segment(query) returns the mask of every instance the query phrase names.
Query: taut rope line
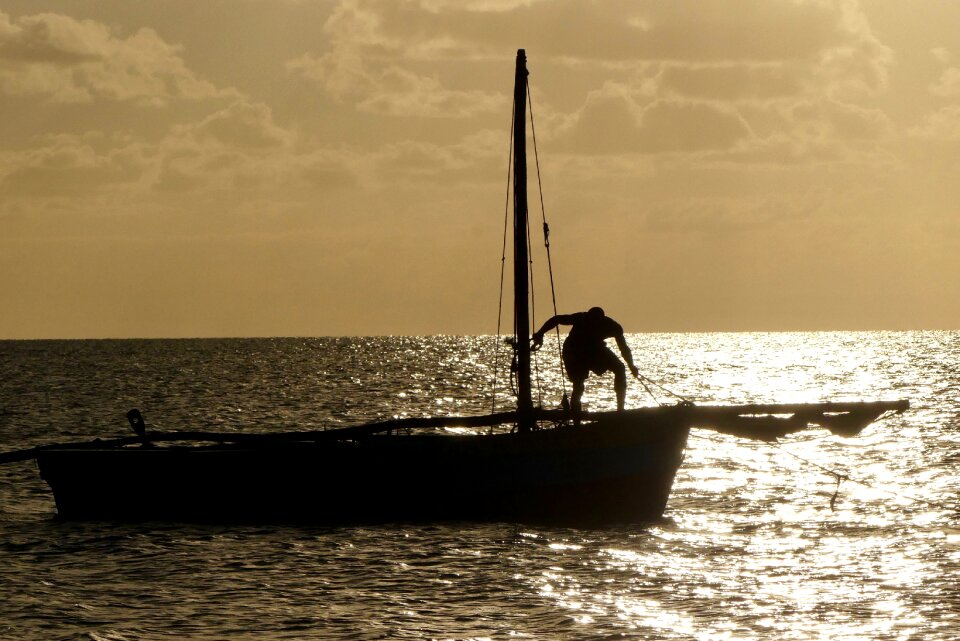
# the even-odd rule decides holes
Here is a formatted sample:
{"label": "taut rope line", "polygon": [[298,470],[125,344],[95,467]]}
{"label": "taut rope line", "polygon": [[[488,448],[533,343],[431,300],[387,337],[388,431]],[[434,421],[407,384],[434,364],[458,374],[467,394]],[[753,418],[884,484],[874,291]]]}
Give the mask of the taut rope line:
{"label": "taut rope line", "polygon": [[[539,197],[541,208],[543,230],[552,300],[553,311],[554,315],[558,314],[557,300],[554,275],[553,276],[551,248],[549,236],[549,227],[546,218],[541,175],[535,129],[532,99],[529,83],[527,81],[526,92],[530,117],[531,135],[533,144]],[[568,404],[568,400],[562,363],[562,352],[559,325],[555,329],[557,338],[558,360],[560,364],[560,377],[563,393],[564,405]]]}
{"label": "taut rope line", "polygon": [[506,198],[504,214],[504,222],[501,261],[499,292],[497,332],[494,357],[494,368],[492,398],[492,413],[496,412],[497,389],[500,351],[502,331],[502,313],[505,271],[507,239],[508,234],[509,207],[511,191],[511,181],[513,158],[513,148],[514,110],[511,110],[511,122],[509,138]]}

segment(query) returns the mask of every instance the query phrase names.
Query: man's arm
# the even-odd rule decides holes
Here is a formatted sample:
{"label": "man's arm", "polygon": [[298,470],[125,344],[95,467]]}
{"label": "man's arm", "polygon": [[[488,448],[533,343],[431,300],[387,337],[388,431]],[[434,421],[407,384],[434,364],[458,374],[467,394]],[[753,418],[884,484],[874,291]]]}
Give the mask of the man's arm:
{"label": "man's arm", "polygon": [[628,366],[631,372],[635,377],[639,377],[639,372],[633,362],[632,353],[625,339],[623,332],[622,331],[614,337],[615,339],[621,354]]}
{"label": "man's arm", "polygon": [[534,333],[533,338],[534,346],[538,347],[542,345],[544,334],[560,325],[572,325],[574,321],[573,319],[573,315],[555,315],[544,323],[540,329]]}

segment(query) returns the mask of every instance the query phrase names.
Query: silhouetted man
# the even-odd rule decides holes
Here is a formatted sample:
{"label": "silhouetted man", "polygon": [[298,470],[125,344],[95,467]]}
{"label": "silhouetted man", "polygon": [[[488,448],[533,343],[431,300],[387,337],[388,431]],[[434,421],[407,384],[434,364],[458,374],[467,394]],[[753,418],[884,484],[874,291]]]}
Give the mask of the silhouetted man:
{"label": "silhouetted man", "polygon": [[572,325],[571,329],[563,344],[562,355],[567,375],[573,385],[571,409],[578,413],[581,409],[581,400],[586,379],[591,371],[599,375],[612,370],[615,376],[614,388],[616,393],[618,410],[624,410],[626,390],[626,377],[624,365],[605,344],[605,338],[615,338],[621,354],[635,377],[640,375],[633,362],[631,351],[625,340],[622,325],[605,315],[601,307],[594,307],[587,311],[566,315],[557,315],[548,320],[533,336],[534,347],[541,347],[544,334],[559,325]]}

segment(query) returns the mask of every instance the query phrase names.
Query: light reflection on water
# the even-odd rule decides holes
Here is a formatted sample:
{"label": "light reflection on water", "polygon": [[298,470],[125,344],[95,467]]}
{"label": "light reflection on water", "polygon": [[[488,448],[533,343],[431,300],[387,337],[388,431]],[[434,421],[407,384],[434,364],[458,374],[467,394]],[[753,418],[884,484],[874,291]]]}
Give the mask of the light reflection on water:
{"label": "light reflection on water", "polygon": [[[703,403],[778,402],[910,398],[912,410],[880,421],[856,439],[841,439],[820,431],[796,434],[774,447],[698,431],[692,437],[664,521],[643,526],[590,530],[466,524],[348,528],[208,527],[168,525],[63,524],[51,520],[52,500],[29,464],[0,468],[0,575],[7,589],[0,607],[0,638],[106,639],[555,638],[768,639],[955,639],[960,625],[960,524],[956,518],[960,333],[660,334],[630,336],[640,370],[674,392]],[[125,435],[124,410],[138,405],[152,424],[169,428],[310,429],[403,415],[489,412],[495,341],[489,337],[0,343],[0,444],[3,450],[55,440]],[[563,387],[550,339],[539,357],[544,403],[557,403]],[[593,410],[614,406],[612,378],[590,380],[584,402]],[[650,404],[642,385],[633,384],[627,405]],[[850,477],[841,484],[828,470]],[[658,401],[676,401],[660,391]]]}

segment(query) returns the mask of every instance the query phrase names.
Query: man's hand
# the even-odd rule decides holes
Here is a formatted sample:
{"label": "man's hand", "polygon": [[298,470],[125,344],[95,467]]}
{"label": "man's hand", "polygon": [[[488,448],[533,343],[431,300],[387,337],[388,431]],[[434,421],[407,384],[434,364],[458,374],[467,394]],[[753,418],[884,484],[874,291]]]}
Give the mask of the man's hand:
{"label": "man's hand", "polygon": [[631,372],[635,378],[639,378],[639,373],[638,369],[634,364],[630,363],[628,365]]}
{"label": "man's hand", "polygon": [[543,342],[543,335],[539,332],[535,332],[532,337],[533,345],[533,349],[538,349],[542,346]]}

